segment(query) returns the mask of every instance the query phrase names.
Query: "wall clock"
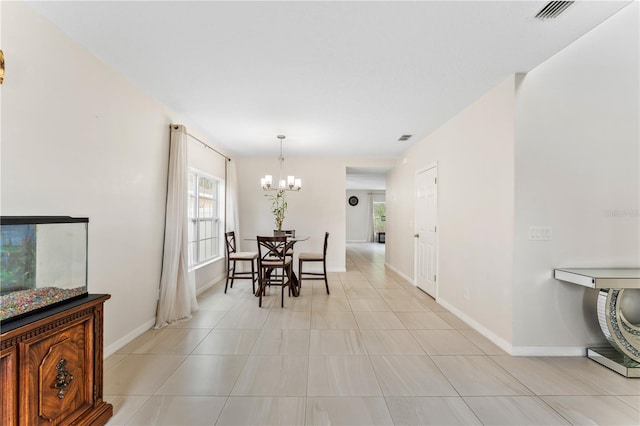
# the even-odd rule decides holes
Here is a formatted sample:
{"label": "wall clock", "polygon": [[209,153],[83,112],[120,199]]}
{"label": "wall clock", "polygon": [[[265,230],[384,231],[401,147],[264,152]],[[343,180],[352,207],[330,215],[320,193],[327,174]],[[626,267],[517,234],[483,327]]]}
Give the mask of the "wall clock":
{"label": "wall clock", "polygon": [[356,206],[358,204],[359,200],[356,196],[350,196],[348,200],[349,205],[354,206]]}

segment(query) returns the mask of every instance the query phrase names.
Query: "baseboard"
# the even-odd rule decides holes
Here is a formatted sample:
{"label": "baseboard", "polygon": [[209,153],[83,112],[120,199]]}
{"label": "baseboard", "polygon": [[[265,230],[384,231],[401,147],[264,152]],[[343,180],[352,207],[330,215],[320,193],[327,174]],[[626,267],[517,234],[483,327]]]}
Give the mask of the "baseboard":
{"label": "baseboard", "polygon": [[[113,343],[104,348],[104,358],[106,358],[114,353],[154,326],[156,319],[152,318]],[[211,287],[220,281],[226,278],[226,274],[222,274],[217,277],[196,291],[197,296],[198,295]]]}
{"label": "baseboard", "polygon": [[409,277],[407,276],[396,268],[389,264],[385,262],[385,267],[397,274],[404,279],[409,283],[415,286],[415,283],[413,277]]}
{"label": "baseboard", "polygon": [[116,352],[127,344],[129,343],[154,326],[156,319],[154,317],[141,325],[124,336],[113,343],[109,345],[104,348],[104,357],[105,359]]}
{"label": "baseboard", "polygon": [[512,348],[511,355],[516,356],[551,356],[562,357],[566,356],[573,357],[579,357],[586,356],[587,351],[586,347],[577,346],[573,347],[565,346],[516,346]]}
{"label": "baseboard", "polygon": [[196,290],[196,294],[197,296],[212,287],[219,282],[225,280],[226,278],[226,272],[222,274],[220,274],[220,275],[198,289]]}
{"label": "baseboard", "polygon": [[437,302],[470,326],[476,331],[506,352],[513,355],[513,349],[511,344],[507,341],[482,325],[472,318],[465,314],[442,298],[437,298]]}
{"label": "baseboard", "polygon": [[566,356],[586,356],[586,347],[580,346],[514,346],[459,310],[445,300],[440,298],[436,301],[447,309],[493,343],[512,356],[529,356],[533,357],[540,356],[555,356],[559,357]]}

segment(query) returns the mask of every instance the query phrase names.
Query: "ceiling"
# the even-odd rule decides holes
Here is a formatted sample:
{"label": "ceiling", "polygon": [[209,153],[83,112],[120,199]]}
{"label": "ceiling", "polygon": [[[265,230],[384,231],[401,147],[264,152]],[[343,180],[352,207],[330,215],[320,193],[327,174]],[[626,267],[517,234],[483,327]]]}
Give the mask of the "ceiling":
{"label": "ceiling", "polygon": [[[234,156],[277,155],[277,134],[285,134],[284,153],[290,157],[312,156],[374,158],[396,157],[512,73],[529,71],[629,3],[613,1],[582,1],[574,3],[558,19],[541,21],[533,17],[547,2],[529,1],[300,2],[126,1],[47,1],[28,4],[111,67],[200,129],[197,134],[208,137]],[[406,142],[397,141],[402,134],[414,135]]]}

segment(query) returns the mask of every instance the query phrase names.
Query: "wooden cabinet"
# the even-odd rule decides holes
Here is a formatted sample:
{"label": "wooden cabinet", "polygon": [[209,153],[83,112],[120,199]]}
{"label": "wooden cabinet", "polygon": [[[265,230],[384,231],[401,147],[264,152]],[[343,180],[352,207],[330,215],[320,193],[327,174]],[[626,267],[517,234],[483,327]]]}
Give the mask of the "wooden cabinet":
{"label": "wooden cabinet", "polygon": [[113,407],[102,400],[103,388],[103,302],[109,299],[110,295],[90,295],[85,298],[74,300],[45,312],[40,312],[2,327],[0,339],[0,398],[2,410],[0,424],[13,426],[38,425],[103,425],[113,415]]}

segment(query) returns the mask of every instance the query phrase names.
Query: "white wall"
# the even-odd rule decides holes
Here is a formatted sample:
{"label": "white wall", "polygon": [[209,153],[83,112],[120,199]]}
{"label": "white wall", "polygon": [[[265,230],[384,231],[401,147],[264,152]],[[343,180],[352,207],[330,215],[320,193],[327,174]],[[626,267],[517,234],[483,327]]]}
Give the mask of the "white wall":
{"label": "white wall", "polygon": [[[346,211],[345,189],[346,167],[384,167],[392,164],[392,160],[377,160],[339,158],[288,158],[285,162],[284,173],[302,177],[303,187],[299,192],[287,193],[288,209],[282,228],[296,230],[297,235],[307,235],[312,236],[308,241],[297,243],[295,248],[297,252],[318,252],[322,249],[325,230],[330,233],[327,257],[327,270],[332,271],[345,271]],[[274,156],[267,158],[238,158],[236,162],[239,192],[240,232],[241,238],[272,234],[275,224],[270,209],[270,203],[264,196],[264,192],[260,186],[260,178],[266,174],[278,175],[277,154],[274,150]],[[242,250],[256,250],[255,241],[241,241]]]}
{"label": "white wall", "polygon": [[[640,267],[640,212],[639,55],[639,3],[635,2],[526,75],[518,85],[517,94],[515,168],[516,212],[515,223],[514,326],[514,344],[521,352],[531,352],[533,348],[558,347],[557,353],[583,354],[586,345],[604,341],[595,316],[595,291],[553,280],[552,270],[558,267]],[[529,225],[552,225],[553,241],[528,241]]]}
{"label": "white wall", "polygon": [[64,215],[89,217],[89,291],[93,293],[110,293],[113,297],[105,305],[105,352],[112,350],[153,323],[161,265],[170,122],[189,124],[131,84],[20,2],[2,2],[2,45],[8,65],[7,73],[3,87],[1,189],[3,215]]}
{"label": "white wall", "polygon": [[[518,355],[582,355],[586,346],[603,341],[595,315],[595,292],[552,279],[554,267],[640,267],[640,188],[639,3],[635,2],[524,76],[511,77],[405,153],[388,177],[387,200],[388,217],[387,264],[402,274],[413,278],[413,180],[417,169],[431,163],[438,162],[439,291],[438,300],[504,348]],[[530,225],[552,226],[553,241],[528,241],[528,230]],[[460,294],[468,285],[471,294],[467,301]]]}
{"label": "white wall", "polygon": [[[346,242],[366,242],[369,231],[368,227],[369,219],[371,212],[368,207],[368,200],[369,194],[372,194],[374,202],[385,202],[385,193],[378,191],[354,190],[347,190],[345,199],[346,213]],[[359,203],[355,206],[348,205],[348,201],[351,196],[355,196],[359,199]]]}
{"label": "white wall", "polygon": [[[438,301],[467,319],[475,322],[475,326],[506,347],[511,340],[512,297],[513,209],[514,79],[510,77],[457,115],[432,134],[406,151],[394,169],[387,175],[387,214],[386,263],[406,277],[414,278],[414,196],[415,176],[417,171],[437,162],[438,168],[438,240],[439,246]],[[470,294],[468,300],[463,297],[466,288]]]}
{"label": "white wall", "polygon": [[[0,47],[2,47],[2,32],[1,28],[2,18],[2,2],[0,2]],[[1,87],[3,86],[0,86],[0,117],[2,116],[2,92]],[[0,118],[0,135],[2,134],[2,121]],[[0,151],[0,162],[2,158],[1,148]],[[0,208],[1,206],[1,195],[0,197]],[[0,185],[1,183],[1,175],[0,177]],[[1,138],[0,140],[0,145],[1,143]],[[4,55],[4,51],[3,49],[3,53]]]}

